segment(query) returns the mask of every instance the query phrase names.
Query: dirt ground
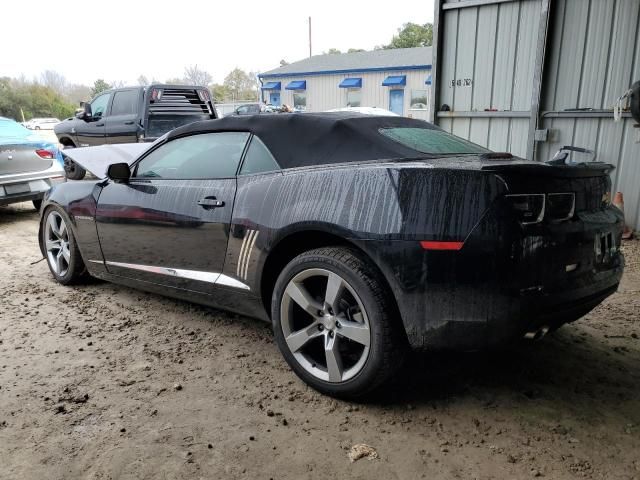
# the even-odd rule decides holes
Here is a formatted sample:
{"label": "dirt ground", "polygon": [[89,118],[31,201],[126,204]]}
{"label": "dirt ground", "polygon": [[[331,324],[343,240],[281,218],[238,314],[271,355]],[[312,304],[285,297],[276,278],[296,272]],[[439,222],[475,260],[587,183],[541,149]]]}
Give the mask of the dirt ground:
{"label": "dirt ground", "polygon": [[[105,283],[69,288],[55,284],[44,262],[30,264],[40,258],[36,237],[38,214],[27,203],[0,209],[0,479],[269,479],[344,478],[368,479],[511,478],[573,478],[640,479],[640,240],[624,244],[628,268],[618,293],[586,317],[537,343],[521,343],[507,350],[493,353],[417,355],[381,400],[365,405],[336,401],[312,391],[294,376],[279,354],[268,326],[258,321]],[[376,448],[379,458],[349,462],[349,448],[361,442]]]}

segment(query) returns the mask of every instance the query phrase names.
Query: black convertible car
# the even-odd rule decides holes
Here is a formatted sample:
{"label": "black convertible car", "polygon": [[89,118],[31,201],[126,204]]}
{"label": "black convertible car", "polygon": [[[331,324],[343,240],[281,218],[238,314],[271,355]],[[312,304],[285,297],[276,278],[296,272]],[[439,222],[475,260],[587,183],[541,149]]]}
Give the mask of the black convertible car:
{"label": "black convertible car", "polygon": [[55,280],[68,285],[88,275],[138,288],[217,307],[272,322],[277,343],[289,365],[306,383],[327,394],[348,397],[365,395],[388,380],[401,363],[407,347],[477,349],[508,343],[525,336],[537,338],[586,314],[618,288],[624,261],[619,251],[623,222],[621,211],[610,205],[610,170],[614,167],[604,163],[569,164],[531,162],[487,150],[420,121],[397,117],[378,117],[338,113],[235,117],[200,122],[178,128],[150,145],[116,145],[71,150],[66,153],[100,179],[94,181],[70,182],[55,187],[44,201],[39,241]]}

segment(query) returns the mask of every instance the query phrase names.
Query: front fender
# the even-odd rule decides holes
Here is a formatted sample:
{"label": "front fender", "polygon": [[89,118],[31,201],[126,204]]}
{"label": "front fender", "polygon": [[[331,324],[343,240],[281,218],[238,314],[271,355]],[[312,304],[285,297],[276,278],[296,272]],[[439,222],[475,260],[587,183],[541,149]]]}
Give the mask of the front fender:
{"label": "front fender", "polygon": [[58,207],[66,213],[80,252],[85,264],[91,273],[94,268],[104,268],[98,263],[92,262],[92,260],[103,261],[103,258],[98,238],[95,220],[97,201],[103,186],[103,182],[79,181],[77,182],[68,182],[58,185],[51,189],[45,197],[43,204],[39,228],[39,243],[42,254],[45,255],[42,239],[42,231],[45,214],[51,206]]}

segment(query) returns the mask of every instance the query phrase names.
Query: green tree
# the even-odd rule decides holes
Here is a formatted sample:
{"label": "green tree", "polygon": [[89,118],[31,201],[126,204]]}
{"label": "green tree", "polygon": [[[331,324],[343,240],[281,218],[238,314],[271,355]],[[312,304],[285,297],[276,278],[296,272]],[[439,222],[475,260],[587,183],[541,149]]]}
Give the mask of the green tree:
{"label": "green tree", "polygon": [[104,91],[108,90],[112,88],[112,86],[107,83],[102,79],[97,79],[94,83],[94,85],[91,89],[91,96],[92,98]]}
{"label": "green tree", "polygon": [[253,100],[256,98],[257,94],[255,77],[239,68],[234,68],[225,78],[223,84],[228,94],[231,100]]}
{"label": "green tree", "polygon": [[224,102],[229,97],[229,93],[227,89],[224,85],[220,84],[210,84],[209,88],[212,94],[214,102],[219,103]]}
{"label": "green tree", "polygon": [[410,22],[408,22],[398,29],[397,35],[394,35],[390,43],[382,47],[384,49],[407,48],[427,46],[431,46],[433,37],[433,26],[430,22],[423,25]]}
{"label": "green tree", "polygon": [[34,82],[30,83],[24,81],[12,79],[5,77],[0,79],[0,116],[4,116],[22,121],[22,113],[27,120],[34,117],[50,117],[65,118],[74,114],[75,106],[51,88]]}
{"label": "green tree", "polygon": [[365,49],[357,48],[349,48],[347,52],[348,53],[352,53],[365,52]]}
{"label": "green tree", "polygon": [[335,48],[331,48],[326,52],[323,53],[326,54],[340,54],[342,53],[339,49]]}

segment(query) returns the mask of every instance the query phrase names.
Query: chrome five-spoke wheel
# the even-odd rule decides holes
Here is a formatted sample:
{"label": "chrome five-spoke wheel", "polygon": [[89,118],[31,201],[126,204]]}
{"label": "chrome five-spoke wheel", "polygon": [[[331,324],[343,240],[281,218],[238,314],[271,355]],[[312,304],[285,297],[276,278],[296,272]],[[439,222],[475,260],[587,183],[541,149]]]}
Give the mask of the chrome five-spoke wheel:
{"label": "chrome five-spoke wheel", "polygon": [[280,273],[274,287],[271,309],[275,339],[286,361],[301,379],[320,392],[342,398],[356,399],[370,394],[386,383],[400,367],[404,358],[406,339],[392,295],[383,277],[372,262],[361,251],[345,246],[326,246],[304,252],[290,260]]}
{"label": "chrome five-spoke wheel", "polygon": [[66,275],[70,265],[70,257],[69,232],[65,221],[57,211],[53,210],[48,215],[45,226],[45,248],[48,262],[53,272],[62,278]]}
{"label": "chrome five-spoke wheel", "polygon": [[281,303],[281,326],[286,344],[298,363],[310,374],[321,380],[334,383],[347,381],[359,373],[366,362],[370,347],[371,335],[368,317],[360,297],[346,280],[336,273],[322,268],[313,268],[304,270],[293,277],[286,286]]}

